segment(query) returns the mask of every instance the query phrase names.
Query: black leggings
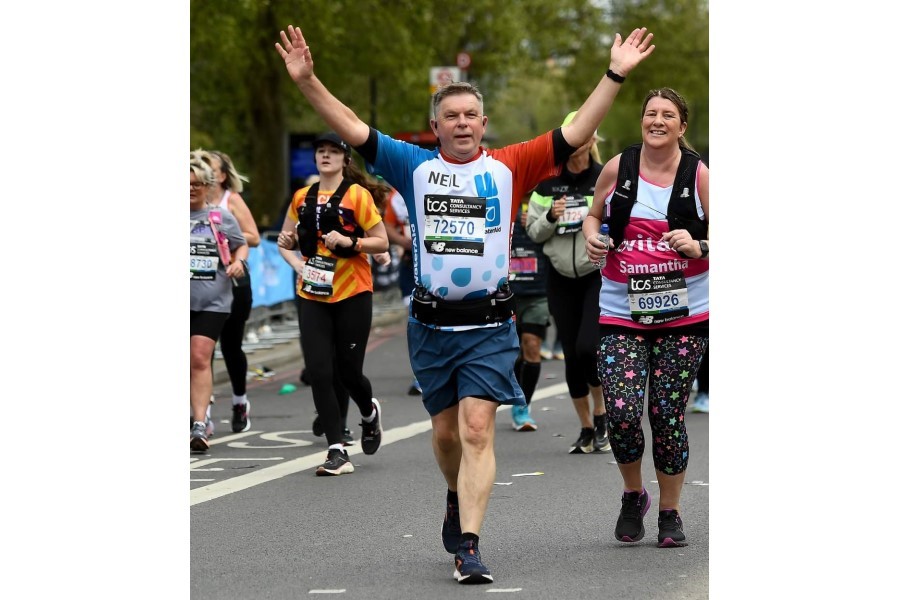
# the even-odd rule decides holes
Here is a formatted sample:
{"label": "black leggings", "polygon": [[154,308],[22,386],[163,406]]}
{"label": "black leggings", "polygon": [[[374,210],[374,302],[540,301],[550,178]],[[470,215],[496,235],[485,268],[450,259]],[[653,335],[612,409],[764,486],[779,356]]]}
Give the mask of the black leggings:
{"label": "black leggings", "polygon": [[698,388],[698,392],[709,393],[709,354],[708,347],[703,356],[697,376]]}
{"label": "black leggings", "polygon": [[[342,421],[342,428],[346,428],[346,419],[349,407],[349,394],[341,382],[339,376],[337,365],[337,359],[335,356],[335,365],[333,369],[334,377],[333,385],[338,402]],[[294,299],[298,320],[298,330],[299,326],[303,298],[295,295]],[[298,336],[302,349],[302,334]],[[306,370],[301,367],[301,372]]]}
{"label": "black leggings", "polygon": [[565,375],[569,393],[572,399],[589,395],[589,386],[600,386],[600,381],[597,371],[597,349],[599,338],[599,296],[601,284],[600,272],[596,271],[581,278],[569,278],[558,273],[551,265],[548,270],[547,289],[548,307],[557,328],[557,337],[561,342],[565,358]]}
{"label": "black leggings", "polygon": [[233,300],[230,314],[223,327],[220,338],[220,347],[229,376],[234,396],[243,396],[246,392],[246,379],[248,367],[248,362],[242,347],[246,323],[250,316],[252,304],[252,287],[248,285],[241,287],[233,287]]}
{"label": "black leggings", "polygon": [[330,303],[300,298],[302,307],[300,314],[301,345],[316,409],[329,445],[340,443],[342,439],[343,421],[334,382],[338,377],[360,410],[361,415],[370,415],[373,409],[371,383],[362,371],[372,320],[372,307],[373,297],[371,292],[364,292],[346,299]]}

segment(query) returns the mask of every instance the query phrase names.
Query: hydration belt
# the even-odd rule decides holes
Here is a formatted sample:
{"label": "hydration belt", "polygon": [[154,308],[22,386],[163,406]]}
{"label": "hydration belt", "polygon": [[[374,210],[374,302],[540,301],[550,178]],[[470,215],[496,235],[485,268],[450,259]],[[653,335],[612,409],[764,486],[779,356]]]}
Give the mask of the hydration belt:
{"label": "hydration belt", "polygon": [[417,287],[412,296],[411,306],[411,315],[420,322],[430,325],[441,326],[473,326],[505,322],[514,315],[515,309],[514,295],[508,285],[504,285],[492,295],[472,300],[452,301],[443,300],[431,294],[424,287]]}

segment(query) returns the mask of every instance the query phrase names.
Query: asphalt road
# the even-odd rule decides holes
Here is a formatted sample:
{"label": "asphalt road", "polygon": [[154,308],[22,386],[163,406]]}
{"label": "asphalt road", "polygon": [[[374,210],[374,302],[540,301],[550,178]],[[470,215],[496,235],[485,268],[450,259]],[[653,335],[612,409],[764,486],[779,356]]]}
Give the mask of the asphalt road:
{"label": "asphalt road", "polygon": [[[349,450],[356,472],[333,478],[315,477],[314,468],[324,460],[326,443],[310,433],[314,410],[310,389],[298,383],[299,364],[281,366],[269,379],[249,383],[252,430],[233,435],[228,422],[227,387],[217,386],[218,403],[212,411],[218,430],[206,455],[191,455],[191,597],[195,599],[283,599],[326,596],[348,599],[427,599],[501,593],[520,599],[632,598],[673,600],[709,597],[709,558],[708,415],[687,414],[691,456],[681,503],[689,547],[670,549],[656,548],[656,511],[658,490],[647,447],[644,464],[645,484],[654,500],[645,520],[647,536],[637,544],[619,544],[612,535],[620,504],[621,480],[611,454],[570,455],[566,452],[580,429],[565,387],[561,361],[545,361],[532,409],[539,428],[536,432],[514,432],[506,407],[498,413],[496,442],[497,476],[481,537],[482,558],[493,572],[495,584],[463,587],[453,580],[452,556],[444,551],[439,538],[446,487],[434,461],[430,441],[430,422],[419,397],[406,395],[411,376],[406,350],[405,323],[374,328],[368,348],[366,370],[384,410],[385,438],[377,455],[365,456],[357,444]],[[351,402],[349,423],[355,438],[359,436],[359,413]],[[298,384],[297,391],[280,395],[284,383]]]}

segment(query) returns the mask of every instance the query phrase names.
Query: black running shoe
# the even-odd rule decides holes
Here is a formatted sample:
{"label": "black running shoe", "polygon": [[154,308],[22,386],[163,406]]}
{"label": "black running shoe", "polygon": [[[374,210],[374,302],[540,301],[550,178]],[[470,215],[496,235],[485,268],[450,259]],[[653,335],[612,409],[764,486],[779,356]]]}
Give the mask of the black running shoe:
{"label": "black running shoe", "polygon": [[233,405],[233,410],[231,423],[232,431],[236,433],[243,432],[249,430],[251,425],[249,417],[250,411],[250,405],[249,401],[244,402],[244,403]]}
{"label": "black running shoe", "polygon": [[594,428],[582,428],[578,439],[570,448],[569,453],[574,454],[586,454],[594,452]]}
{"label": "black running shoe", "polygon": [[650,506],[651,499],[647,490],[643,488],[642,492],[627,492],[622,495],[622,505],[615,529],[615,536],[617,540],[624,542],[636,542],[642,539],[645,533],[643,518]]}
{"label": "black running shoe", "polygon": [[483,564],[478,547],[474,540],[466,540],[460,544],[455,557],[455,563],[456,569],[454,573],[454,578],[461,584],[475,584],[492,583],[493,579],[489,569]]}
{"label": "black running shoe", "polygon": [[374,419],[370,424],[362,420],[360,424],[362,429],[361,444],[363,451],[366,455],[371,455],[377,452],[381,444],[383,428],[382,421],[382,409],[378,400],[373,397],[372,402],[375,408],[376,414]]}
{"label": "black running shoe", "polygon": [[659,532],[658,537],[658,547],[662,548],[687,546],[686,537],[683,531],[683,523],[677,510],[672,509],[660,511],[658,519]]}
{"label": "black running shoe", "polygon": [[317,413],[312,424],[312,431],[313,435],[317,437],[321,437],[324,433],[320,419]]}
{"label": "black running shoe", "polygon": [[458,504],[453,503],[448,500],[444,519],[441,532],[443,545],[448,553],[455,554],[460,544],[462,534]]}
{"label": "black running shoe", "polygon": [[327,453],[327,457],[325,462],[316,469],[316,476],[335,476],[354,472],[354,467],[350,461],[346,451],[337,449],[329,449]]}
{"label": "black running shoe", "polygon": [[342,443],[346,446],[351,446],[355,444],[351,431],[347,428],[344,428],[342,435]]}

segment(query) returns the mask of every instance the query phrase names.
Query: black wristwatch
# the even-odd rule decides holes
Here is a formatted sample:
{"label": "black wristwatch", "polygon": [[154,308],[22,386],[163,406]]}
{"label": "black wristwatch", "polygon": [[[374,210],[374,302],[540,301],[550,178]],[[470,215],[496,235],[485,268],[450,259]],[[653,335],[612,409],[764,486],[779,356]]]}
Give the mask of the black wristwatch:
{"label": "black wristwatch", "polygon": [[699,245],[701,252],[700,258],[705,258],[708,256],[709,252],[709,247],[707,241],[703,240],[699,240]]}

